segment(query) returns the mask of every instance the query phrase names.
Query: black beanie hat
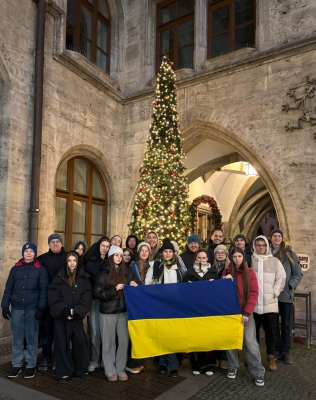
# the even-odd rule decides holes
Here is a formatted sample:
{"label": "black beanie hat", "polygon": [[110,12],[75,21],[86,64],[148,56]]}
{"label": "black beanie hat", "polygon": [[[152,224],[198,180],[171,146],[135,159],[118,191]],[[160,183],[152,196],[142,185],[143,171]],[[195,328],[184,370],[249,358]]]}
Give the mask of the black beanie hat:
{"label": "black beanie hat", "polygon": [[235,242],[237,239],[241,239],[247,243],[247,241],[246,237],[242,234],[237,234],[234,239],[233,241]]}
{"label": "black beanie hat", "polygon": [[174,253],[175,251],[174,247],[169,238],[165,238],[163,241],[163,244],[160,250],[162,253],[165,250],[172,250]]}
{"label": "black beanie hat", "polygon": [[283,240],[283,232],[282,231],[278,229],[274,229],[271,233],[271,236],[270,236],[272,239],[273,234],[278,233],[280,233],[282,237]]}

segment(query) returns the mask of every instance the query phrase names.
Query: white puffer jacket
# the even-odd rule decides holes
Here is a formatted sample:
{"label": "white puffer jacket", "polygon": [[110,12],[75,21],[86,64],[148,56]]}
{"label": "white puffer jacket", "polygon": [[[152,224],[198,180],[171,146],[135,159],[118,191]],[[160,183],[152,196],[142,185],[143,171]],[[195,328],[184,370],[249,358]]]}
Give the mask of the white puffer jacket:
{"label": "white puffer jacket", "polygon": [[267,244],[267,250],[265,255],[260,255],[255,251],[252,256],[252,268],[255,272],[257,277],[259,288],[259,295],[256,307],[255,306],[254,312],[259,314],[272,313],[278,313],[278,297],[285,285],[286,275],[283,265],[278,259],[272,256],[267,238],[264,236],[258,236],[253,243],[254,250],[255,248],[255,243],[256,239],[263,239]]}

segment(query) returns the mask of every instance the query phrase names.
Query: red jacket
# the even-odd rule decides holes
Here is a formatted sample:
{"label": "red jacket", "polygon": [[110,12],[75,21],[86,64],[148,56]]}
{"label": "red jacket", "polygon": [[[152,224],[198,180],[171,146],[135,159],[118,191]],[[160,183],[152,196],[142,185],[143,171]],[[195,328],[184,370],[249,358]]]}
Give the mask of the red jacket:
{"label": "red jacket", "polygon": [[[244,306],[244,295],[243,288],[242,271],[239,269],[237,269],[237,276],[238,296],[240,305],[242,312],[242,314],[248,316],[252,314],[256,305],[259,293],[258,283],[257,278],[255,272],[251,269],[247,267],[250,281],[250,291],[248,299],[246,304]],[[223,270],[222,277],[231,274],[232,267],[230,262],[227,268]]]}

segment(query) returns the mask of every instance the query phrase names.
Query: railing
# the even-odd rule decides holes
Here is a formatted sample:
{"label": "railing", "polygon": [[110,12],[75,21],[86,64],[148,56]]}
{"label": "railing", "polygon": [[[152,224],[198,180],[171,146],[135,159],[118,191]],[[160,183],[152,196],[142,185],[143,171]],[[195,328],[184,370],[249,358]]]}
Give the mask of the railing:
{"label": "railing", "polygon": [[294,341],[295,339],[295,335],[296,331],[295,330],[296,328],[301,329],[305,329],[307,334],[307,346],[309,350],[311,342],[312,334],[312,311],[311,292],[310,292],[306,294],[300,293],[295,293],[294,296],[294,301],[296,297],[297,298],[304,298],[305,300],[305,323],[296,323],[295,320],[295,304],[293,304],[293,310],[291,319],[292,337]]}

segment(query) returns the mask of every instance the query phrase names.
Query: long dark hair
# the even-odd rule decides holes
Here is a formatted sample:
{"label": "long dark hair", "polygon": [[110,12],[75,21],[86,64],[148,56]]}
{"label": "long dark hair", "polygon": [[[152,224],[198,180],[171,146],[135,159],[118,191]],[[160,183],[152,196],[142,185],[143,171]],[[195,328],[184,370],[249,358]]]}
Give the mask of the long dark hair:
{"label": "long dark hair", "polygon": [[[124,284],[126,283],[125,276],[125,263],[122,257],[122,259],[119,265],[118,263],[118,268],[116,268],[116,265],[114,261],[114,254],[108,258],[108,260],[110,267],[110,271],[107,279],[107,283],[112,284],[116,286],[120,283]],[[123,291],[119,289],[118,294],[121,297],[123,297]]]}
{"label": "long dark hair", "polygon": [[[245,306],[248,300],[250,293],[250,281],[248,271],[248,267],[245,262],[245,253],[243,249],[239,247],[234,247],[231,252],[232,256],[232,260],[231,264],[232,268],[232,274],[233,278],[237,278],[237,272],[238,269],[236,265],[233,260],[233,254],[238,253],[242,254],[243,255],[243,259],[242,263],[239,268],[242,272],[243,290],[243,294],[241,293],[237,284],[237,289],[240,296],[240,297],[243,295],[244,302],[243,306]],[[236,285],[237,283],[237,279],[236,280]]]}
{"label": "long dark hair", "polygon": [[[71,287],[74,283],[76,278],[76,274],[78,269],[78,264],[79,258],[78,253],[74,251],[69,251],[66,256],[67,270],[68,281]],[[76,259],[76,267],[72,274],[69,267],[68,266],[68,260],[70,256],[74,256]]]}

